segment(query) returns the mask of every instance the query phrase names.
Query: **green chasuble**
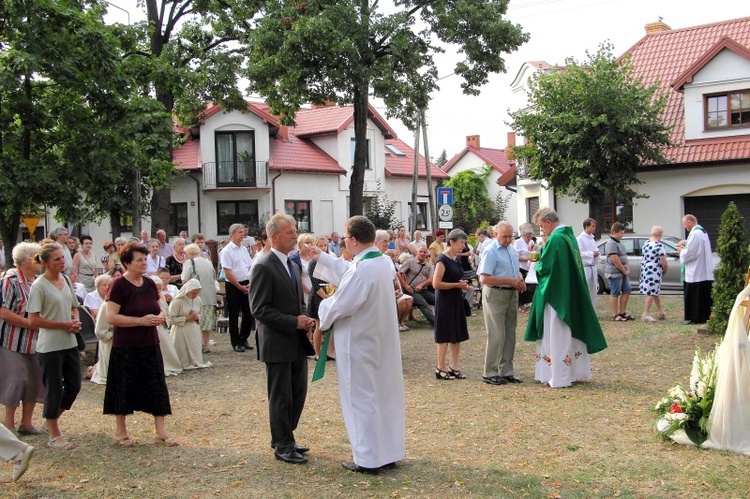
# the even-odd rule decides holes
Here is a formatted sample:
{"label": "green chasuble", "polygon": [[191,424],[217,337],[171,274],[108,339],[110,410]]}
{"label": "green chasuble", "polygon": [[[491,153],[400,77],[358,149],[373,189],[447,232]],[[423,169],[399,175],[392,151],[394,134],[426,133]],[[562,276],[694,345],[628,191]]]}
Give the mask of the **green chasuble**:
{"label": "green chasuble", "polygon": [[524,341],[542,340],[543,334],[545,305],[549,304],[569,327],[573,337],[586,344],[588,353],[592,354],[605,349],[607,345],[599,322],[591,302],[576,238],[570,226],[563,226],[554,230],[543,247],[540,259],[535,266],[538,282],[533,301]]}

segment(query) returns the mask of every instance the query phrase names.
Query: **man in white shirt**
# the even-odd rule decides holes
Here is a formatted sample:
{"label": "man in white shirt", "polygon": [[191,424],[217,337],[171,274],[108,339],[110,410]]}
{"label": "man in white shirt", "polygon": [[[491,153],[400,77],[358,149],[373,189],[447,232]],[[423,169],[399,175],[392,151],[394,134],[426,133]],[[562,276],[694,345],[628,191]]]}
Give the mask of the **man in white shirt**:
{"label": "man in white shirt", "polygon": [[595,241],[595,234],[597,226],[597,222],[591,218],[587,218],[583,223],[583,230],[577,239],[589,292],[593,306],[596,307],[596,302],[598,283],[597,269],[596,271],[599,254],[598,248]]}
{"label": "man in white shirt", "polygon": [[[247,342],[253,326],[253,318],[251,314],[249,299],[249,270],[252,264],[252,259],[247,249],[241,244],[247,233],[244,224],[236,223],[229,227],[230,241],[221,251],[219,256],[221,265],[226,279],[226,296],[229,324],[230,339],[235,352],[243,352],[254,348]],[[238,325],[240,312],[242,313],[242,322]]]}
{"label": "man in white shirt", "polygon": [[148,231],[144,229],[145,230],[141,230],[140,237],[141,237],[139,243],[143,246],[148,248],[149,244],[150,237]]}
{"label": "man in white shirt", "polygon": [[712,301],[711,297],[712,285],[714,279],[710,240],[704,228],[699,225],[696,216],[687,213],[682,219],[682,225],[689,233],[687,240],[679,243],[678,248],[681,262],[684,266],[684,319],[683,324],[702,324],[708,321],[711,313]]}

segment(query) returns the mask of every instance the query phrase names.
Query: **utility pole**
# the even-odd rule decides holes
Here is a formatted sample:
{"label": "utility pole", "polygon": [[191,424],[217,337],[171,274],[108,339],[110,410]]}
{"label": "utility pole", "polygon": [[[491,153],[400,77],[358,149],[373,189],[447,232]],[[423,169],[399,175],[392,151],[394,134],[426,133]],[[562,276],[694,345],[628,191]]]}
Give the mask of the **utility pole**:
{"label": "utility pole", "polygon": [[424,108],[420,112],[420,118],[419,122],[421,123],[424,140],[424,146],[425,164],[427,185],[429,204],[429,212],[430,216],[429,225],[431,231],[434,235],[436,229],[435,224],[435,220],[437,220],[437,213],[434,201],[434,192],[432,184],[431,175],[429,150],[428,145],[427,126]]}
{"label": "utility pole", "polygon": [[419,157],[420,125],[420,118],[418,115],[416,122],[416,126],[414,134],[415,143],[414,148],[415,153],[414,160],[414,168],[413,177],[412,196],[411,219],[411,230],[412,234],[417,229],[418,193],[418,168],[419,162],[418,155]]}

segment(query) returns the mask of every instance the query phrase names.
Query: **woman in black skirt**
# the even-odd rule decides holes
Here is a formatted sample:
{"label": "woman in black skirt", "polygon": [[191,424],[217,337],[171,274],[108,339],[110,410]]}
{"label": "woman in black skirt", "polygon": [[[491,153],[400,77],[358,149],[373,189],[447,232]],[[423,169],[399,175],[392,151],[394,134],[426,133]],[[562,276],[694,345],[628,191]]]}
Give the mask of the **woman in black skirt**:
{"label": "woman in black skirt", "polygon": [[129,447],[136,444],[128,434],[126,416],[136,410],[154,415],[156,435],[154,439],[156,443],[171,446],[180,445],[166,432],[165,415],[172,414],[156,327],[166,320],[159,304],[159,293],[152,280],[144,277],[147,266],[147,250],[138,243],[130,243],[121,249],[120,258],[126,270],[122,277],[115,280],[110,286],[106,309],[107,319],[114,327],[112,345],[104,403],[104,414],[116,415],[116,427],[115,440],[120,445]]}

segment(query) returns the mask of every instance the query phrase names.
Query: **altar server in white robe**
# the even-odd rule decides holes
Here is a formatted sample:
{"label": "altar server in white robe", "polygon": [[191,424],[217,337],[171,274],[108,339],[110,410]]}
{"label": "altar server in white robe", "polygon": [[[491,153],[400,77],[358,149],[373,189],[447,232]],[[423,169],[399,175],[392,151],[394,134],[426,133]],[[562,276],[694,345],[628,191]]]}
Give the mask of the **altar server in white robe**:
{"label": "altar server in white robe", "polygon": [[344,240],[346,247],[354,257],[351,263],[324,253],[317,252],[318,261],[316,275],[328,275],[327,282],[339,283],[338,289],[333,296],[321,302],[319,310],[321,329],[326,330],[333,326],[337,356],[336,363],[342,412],[353,452],[354,463],[341,463],[349,471],[373,474],[392,467],[405,457],[405,407],[398,321],[393,299],[393,281],[395,274],[392,262],[374,247],[375,227],[365,216],[355,216],[346,221]]}

